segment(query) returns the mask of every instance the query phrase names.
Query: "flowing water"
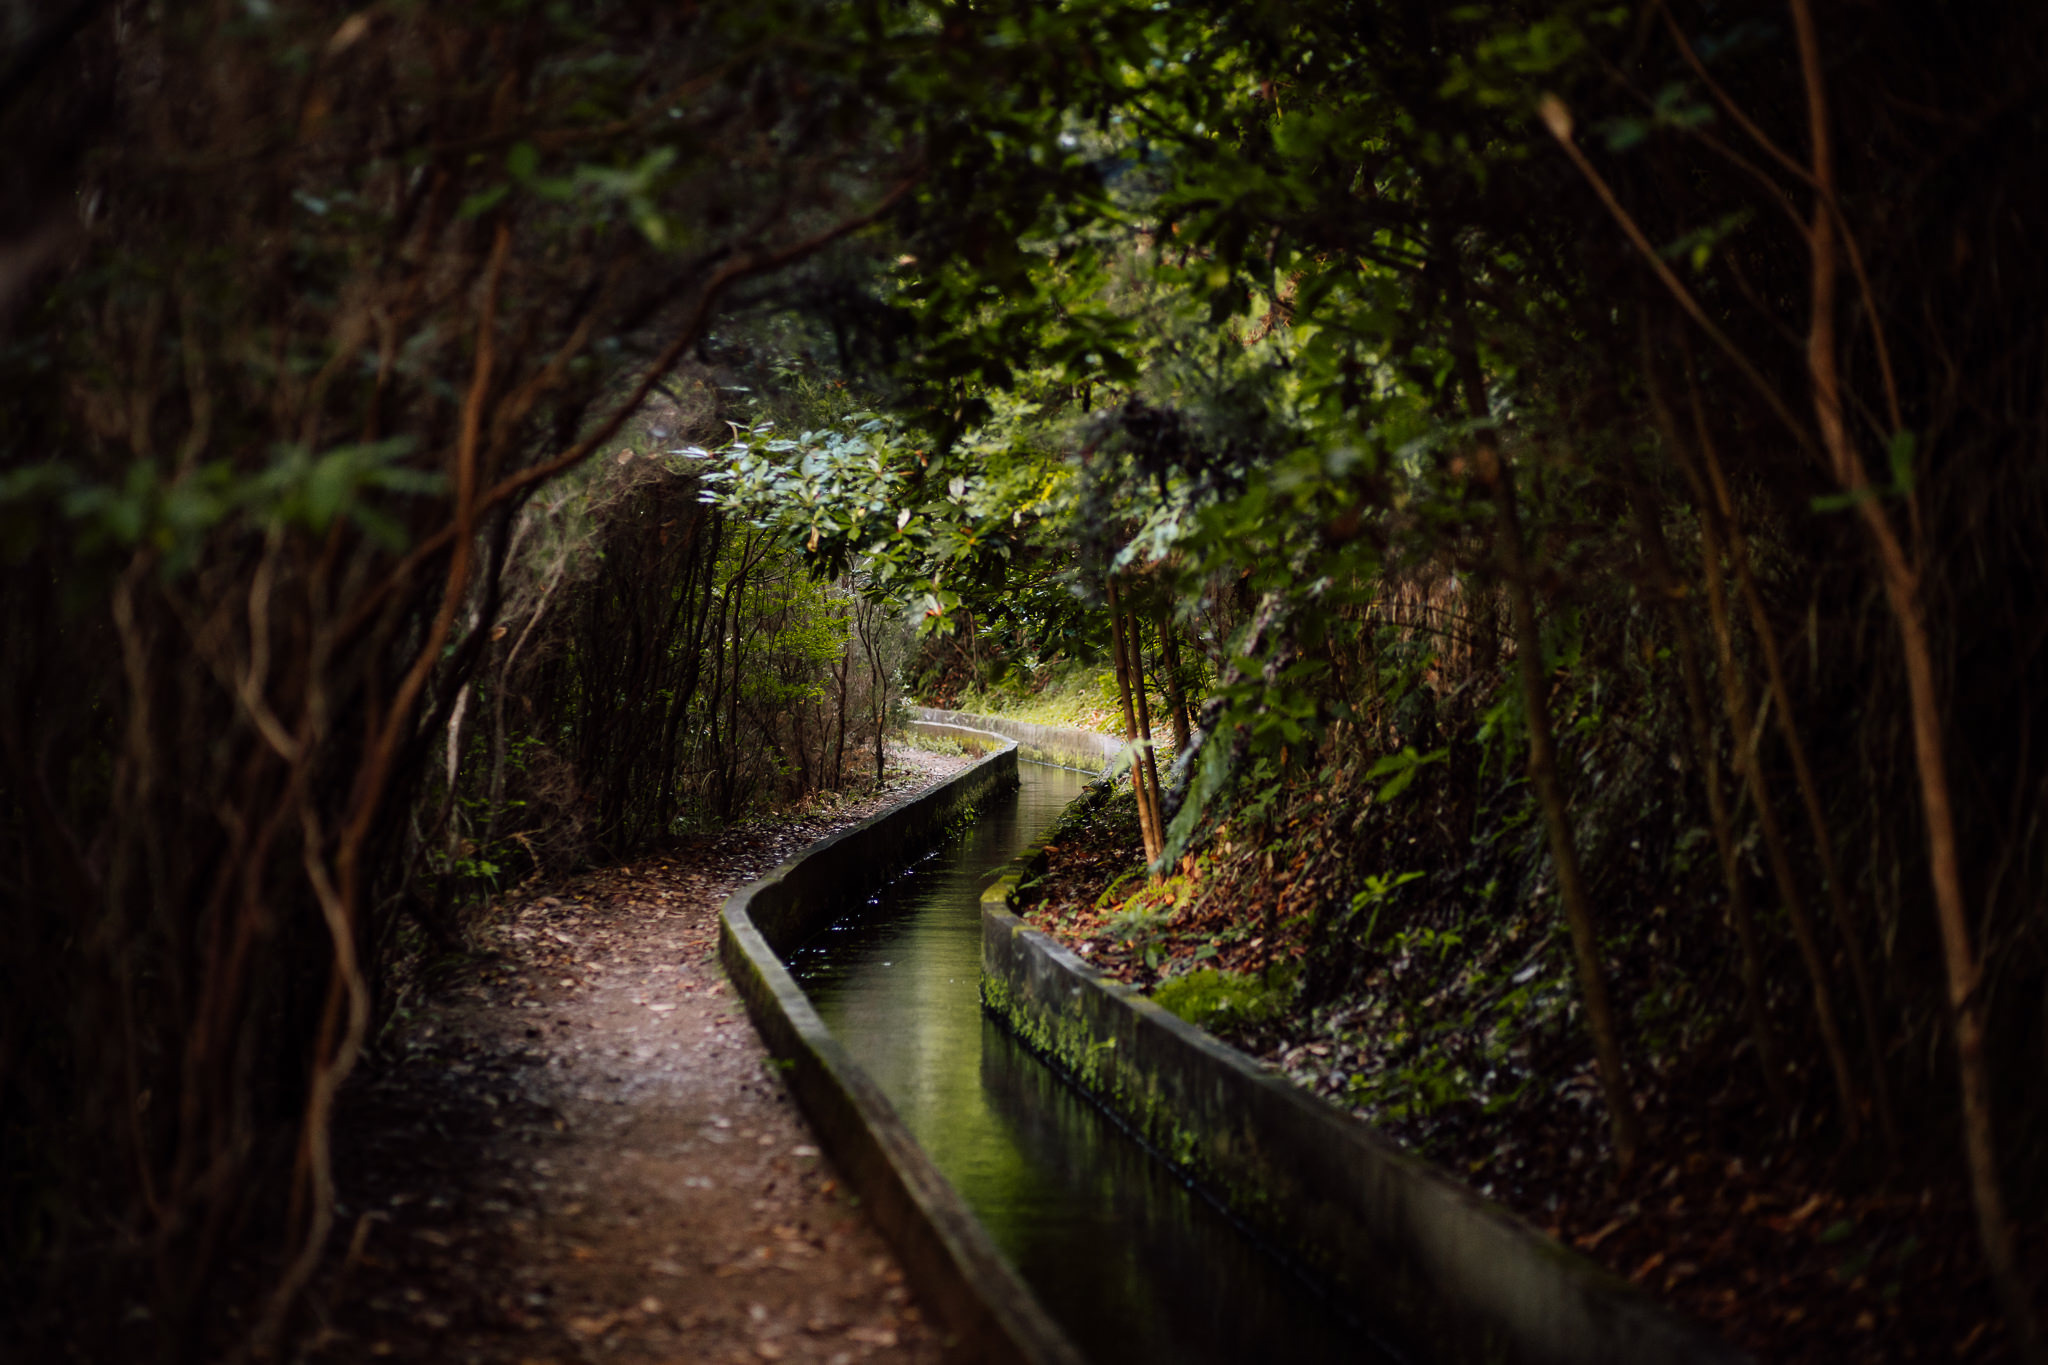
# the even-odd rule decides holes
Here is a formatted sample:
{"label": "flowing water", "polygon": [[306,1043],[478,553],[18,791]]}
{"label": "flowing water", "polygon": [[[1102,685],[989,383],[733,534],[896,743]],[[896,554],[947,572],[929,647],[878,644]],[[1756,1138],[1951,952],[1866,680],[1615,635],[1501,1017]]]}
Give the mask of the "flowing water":
{"label": "flowing water", "polygon": [[983,1013],[979,1003],[981,889],[1080,793],[1086,777],[1068,770],[1020,762],[1021,790],[992,803],[958,836],[798,950],[789,963],[825,1021],[891,1098],[903,1119],[1067,1334],[1093,1361],[1126,1365],[1208,1362],[1386,1362],[1366,1331],[1297,1278]]}

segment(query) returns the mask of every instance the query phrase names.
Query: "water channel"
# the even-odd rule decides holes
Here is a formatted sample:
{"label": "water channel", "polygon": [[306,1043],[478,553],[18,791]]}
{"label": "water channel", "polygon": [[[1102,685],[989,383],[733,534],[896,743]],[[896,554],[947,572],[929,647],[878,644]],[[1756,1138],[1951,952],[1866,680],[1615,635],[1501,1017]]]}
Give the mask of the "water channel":
{"label": "water channel", "polygon": [[969,828],[792,954],[789,965],[828,1025],[889,1096],[905,1122],[1071,1339],[1092,1361],[1128,1365],[1204,1362],[1389,1362],[1367,1332],[1256,1244],[994,1022],[979,1008],[980,890],[1079,794],[1086,777],[1068,770],[1021,761],[1021,789],[990,804]]}

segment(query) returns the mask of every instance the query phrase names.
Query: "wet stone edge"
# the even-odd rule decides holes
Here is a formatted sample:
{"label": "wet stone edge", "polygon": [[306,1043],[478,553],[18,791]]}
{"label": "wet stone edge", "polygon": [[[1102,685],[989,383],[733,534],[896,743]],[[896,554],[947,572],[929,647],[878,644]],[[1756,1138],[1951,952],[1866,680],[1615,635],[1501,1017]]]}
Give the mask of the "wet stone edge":
{"label": "wet stone edge", "polygon": [[851,899],[885,883],[987,801],[1017,785],[1017,744],[999,735],[960,727],[924,724],[918,728],[967,740],[988,755],[945,782],[818,843],[730,897],[720,915],[720,959],[754,1026],[833,1164],[901,1259],[912,1288],[944,1330],[947,1360],[990,1365],[1081,1365],[1082,1359],[899,1118],[887,1097],[827,1028],[785,967],[782,956],[844,912]]}

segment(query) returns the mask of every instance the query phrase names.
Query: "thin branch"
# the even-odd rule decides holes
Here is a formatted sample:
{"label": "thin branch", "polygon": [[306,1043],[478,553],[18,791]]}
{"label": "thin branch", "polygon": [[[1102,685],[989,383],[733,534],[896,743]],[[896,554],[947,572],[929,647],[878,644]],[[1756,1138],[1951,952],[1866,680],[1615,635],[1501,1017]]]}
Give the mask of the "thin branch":
{"label": "thin branch", "polygon": [[[906,177],[869,211],[845,220],[805,240],[777,250],[742,255],[723,264],[706,283],[688,316],[670,343],[646,369],[632,391],[595,430],[562,454],[518,471],[497,482],[479,499],[475,511],[480,515],[526,487],[545,481],[584,461],[619,430],[701,334],[719,297],[738,280],[795,262],[878,220],[916,184],[922,172]],[[343,638],[353,635],[392,592],[404,583],[419,566],[448,546],[458,530],[452,523],[425,537],[353,608],[341,631]]]}
{"label": "thin branch", "polygon": [[[1778,147],[1713,78],[1677,24],[1665,0],[1655,0],[1678,51],[1723,109],[1764,151],[1807,186],[1816,190],[1841,232],[1853,276],[1865,300],[1893,432],[1904,430],[1902,411],[1888,346],[1860,249],[1842,211],[1831,178],[1822,179]],[[1718,140],[1695,129],[1695,135],[1712,146],[1718,146]],[[1816,147],[1816,166],[1825,161]],[[1816,136],[1825,137],[1824,127]],[[1731,149],[1723,154],[1734,157]]]}
{"label": "thin branch", "polygon": [[1762,150],[1791,174],[1810,187],[1816,184],[1811,171],[1777,145],[1743,110],[1709,72],[1683,33],[1664,0],[1655,0],[1669,33],[1684,59],[1728,115]]}
{"label": "thin branch", "polygon": [[1817,454],[1812,435],[1799,423],[1781,396],[1725,333],[1712,320],[1651,244],[1647,237],[1573,139],[1571,114],[1558,96],[1546,95],[1539,103],[1539,113],[1550,132],[1645,259],[1646,263],[1682,308],[1746,378],[1807,452]]}

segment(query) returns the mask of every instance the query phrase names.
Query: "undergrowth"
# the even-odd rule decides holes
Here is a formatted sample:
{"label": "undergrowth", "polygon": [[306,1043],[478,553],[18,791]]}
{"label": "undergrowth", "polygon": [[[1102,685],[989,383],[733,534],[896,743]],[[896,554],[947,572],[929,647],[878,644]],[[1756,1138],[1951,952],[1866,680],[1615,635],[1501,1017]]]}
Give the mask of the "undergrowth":
{"label": "undergrowth", "polygon": [[[946,696],[932,695],[932,704],[978,714],[1001,716],[1019,721],[1121,735],[1122,725],[1114,671],[1099,663],[1082,663],[1061,659],[1038,664],[1027,663],[1011,668],[996,681],[968,686]],[[1152,693],[1153,715],[1165,715],[1164,697]]]}
{"label": "undergrowth", "polygon": [[[1650,1148],[1635,1170],[1617,1175],[1543,837],[1515,749],[1514,717],[1499,697],[1473,687],[1448,700],[1421,688],[1404,700],[1399,725],[1370,738],[1339,722],[1311,763],[1256,760],[1186,855],[1151,877],[1142,862],[1135,804],[1126,791],[1055,830],[1030,916],[1107,975],[1150,992],[1158,1004],[1249,1052],[1546,1229],[1772,1359],[1823,1360],[1896,1328],[1895,1359],[1933,1349],[1971,1359],[1992,1308],[1973,1268],[1967,1195],[1934,1153],[1942,1134],[1921,1132],[1907,1191],[1825,1142],[1786,1143],[1784,1130],[1829,1132],[1828,1081],[1812,1047],[1797,960],[1781,945],[1771,964],[1773,1023],[1800,1044],[1793,1113],[1774,1117],[1747,1042],[1726,924],[1715,908],[1718,868],[1689,796],[1649,754],[1669,751],[1670,712],[1561,688],[1557,706],[1581,843],[1596,869],[1602,943],[1636,1095],[1651,1123]],[[1914,1277],[1938,1278],[1946,1298],[1939,1311],[1907,1302]],[[1416,751],[1392,782],[1379,754]]]}

